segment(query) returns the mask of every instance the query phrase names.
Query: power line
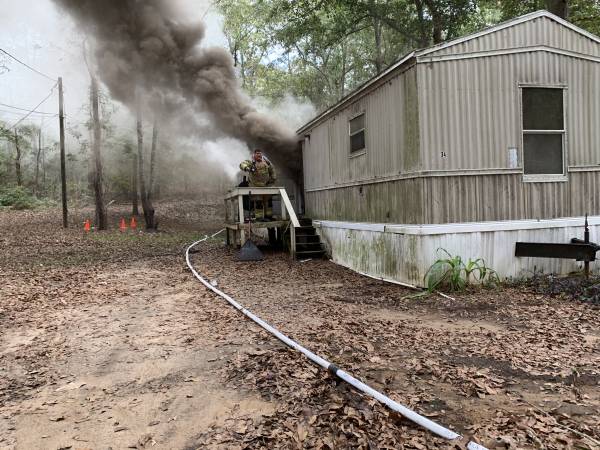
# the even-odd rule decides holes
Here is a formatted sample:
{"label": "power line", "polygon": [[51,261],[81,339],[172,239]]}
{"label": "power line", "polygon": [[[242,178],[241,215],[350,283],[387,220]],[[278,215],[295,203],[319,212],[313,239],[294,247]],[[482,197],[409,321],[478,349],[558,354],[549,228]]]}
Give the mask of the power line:
{"label": "power line", "polygon": [[56,82],[57,80],[35,69],[6,51],[4,49],[0,48],[0,52],[1,52],[5,54],[17,62],[31,70],[36,73],[52,81]]}
{"label": "power line", "polygon": [[[18,107],[6,104],[0,102],[0,106],[2,106],[14,109],[16,110],[25,111],[27,112],[30,111],[29,109],[25,108]],[[35,111],[33,112],[37,114],[50,115],[54,115],[55,113],[44,112],[40,111]]]}
{"label": "power line", "polygon": [[22,122],[34,112],[40,106],[51,97],[58,83],[52,87],[52,88],[50,92],[43,100],[24,116],[12,126],[9,130],[9,131],[14,129]]}
{"label": "power line", "polygon": [[[0,109],[0,113],[3,114],[11,114],[20,118],[23,114],[23,112],[16,111],[3,109]],[[39,115],[35,115],[39,117],[41,116]],[[47,115],[42,115],[45,116]]]}
{"label": "power line", "polygon": [[[12,117],[19,118],[23,116],[24,112],[11,110],[0,108],[0,114],[7,115],[11,115]],[[42,118],[43,117],[48,118],[56,115],[58,113],[39,114],[41,113],[33,112],[30,117]]]}

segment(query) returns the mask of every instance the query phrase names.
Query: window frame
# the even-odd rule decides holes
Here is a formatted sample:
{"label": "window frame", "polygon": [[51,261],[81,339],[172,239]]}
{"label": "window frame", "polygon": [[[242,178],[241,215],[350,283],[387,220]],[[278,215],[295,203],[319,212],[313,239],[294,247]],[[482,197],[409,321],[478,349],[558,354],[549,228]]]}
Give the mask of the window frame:
{"label": "window frame", "polygon": [[[565,84],[524,83],[519,83],[518,87],[520,114],[520,125],[519,123],[521,148],[520,155],[522,164],[523,178],[523,182],[564,182],[568,181],[568,169],[567,165],[568,157],[568,139],[567,120],[568,116],[567,105],[568,96],[567,98],[568,86]],[[523,88],[561,89],[563,96],[563,130],[532,130],[524,128]],[[554,134],[558,134],[562,135],[562,166],[563,170],[562,174],[529,174],[525,173],[525,149],[524,142],[526,134],[543,134],[547,135]]]}
{"label": "window frame", "polygon": [[[366,111],[362,111],[351,115],[348,119],[348,141],[349,157],[351,158],[359,156],[366,154],[367,150],[367,138],[366,129],[367,125],[366,118]],[[362,132],[364,133],[364,148],[353,151],[351,138]],[[351,128],[351,121],[361,116],[364,116],[364,124],[363,128],[359,130],[352,133]]]}

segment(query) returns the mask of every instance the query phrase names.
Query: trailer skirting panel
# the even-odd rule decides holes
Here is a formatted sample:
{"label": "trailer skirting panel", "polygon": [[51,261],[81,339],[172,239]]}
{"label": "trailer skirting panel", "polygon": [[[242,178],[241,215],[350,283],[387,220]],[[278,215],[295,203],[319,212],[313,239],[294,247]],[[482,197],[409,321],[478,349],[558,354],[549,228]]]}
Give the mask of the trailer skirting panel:
{"label": "trailer skirting panel", "polygon": [[[424,287],[424,277],[430,266],[440,257],[445,257],[438,249],[444,249],[453,255],[459,255],[465,260],[483,258],[487,266],[493,268],[502,279],[530,277],[534,274],[566,274],[583,269],[583,263],[572,260],[522,257],[515,257],[515,242],[528,242],[567,243],[573,238],[583,238],[585,217],[572,217],[559,219],[420,225],[385,224],[330,221],[314,221],[315,226],[335,263],[372,276]],[[590,240],[597,243],[600,239],[600,216],[588,217],[590,228]],[[598,272],[597,262],[591,262],[592,272]]]}

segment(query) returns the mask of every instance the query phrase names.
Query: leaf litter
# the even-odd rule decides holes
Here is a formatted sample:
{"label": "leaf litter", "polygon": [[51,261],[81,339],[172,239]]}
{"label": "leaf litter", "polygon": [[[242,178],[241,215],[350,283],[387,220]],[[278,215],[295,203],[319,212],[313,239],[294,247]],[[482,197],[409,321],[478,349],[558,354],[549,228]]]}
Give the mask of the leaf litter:
{"label": "leaf litter", "polygon": [[[535,285],[508,286],[497,290],[473,290],[450,299],[439,297],[408,299],[409,290],[362,277],[327,261],[292,262],[287,255],[268,252],[264,263],[235,262],[235,251],[210,242],[193,255],[195,266],[237,300],[293,338],[399,402],[492,448],[594,449],[600,437],[600,329],[595,302],[577,300],[577,293],[557,294]],[[75,357],[74,353],[65,354],[64,332],[69,323],[43,320],[51,314],[71,307],[84,312],[115,298],[131,298],[131,291],[106,275],[107,267],[134,266],[151,262],[156,270],[176,274],[169,286],[176,290],[179,282],[189,279],[180,256],[185,244],[195,240],[202,214],[181,212],[177,206],[169,206],[177,230],[158,237],[144,234],[139,239],[112,233],[85,236],[80,230],[57,230],[56,212],[13,212],[0,214],[3,251],[0,257],[1,294],[0,319],[6,326],[1,337],[12,345],[0,358],[3,367],[13,367],[0,378],[0,409],[25,401],[46,385],[65,393],[91,390],[84,380],[52,370],[52,361]],[[244,408],[232,409],[225,420],[198,427],[185,448],[461,448],[423,430],[313,366],[244,319],[216,297],[198,288],[195,293],[204,310],[193,315],[196,326],[210,331],[210,335],[189,333],[176,341],[180,347],[197,348],[212,345],[227,351],[230,356],[210,357],[215,382],[250,396],[256,394],[274,407],[254,415]],[[149,431],[183,419],[167,410],[162,418],[145,420]],[[186,372],[173,380],[202,389],[203,379]],[[134,446],[161,445],[153,431],[151,440],[139,435],[132,440]],[[171,381],[161,381],[148,386],[156,394],[168,392]],[[117,385],[105,390],[105,396],[117,396],[130,387]],[[218,209],[210,210],[211,220],[200,227],[216,228]],[[59,424],[73,419],[61,414],[52,416]],[[190,397],[182,395],[188,402],[201,397],[199,392]],[[125,428],[113,435],[129,433]],[[55,336],[50,342],[44,336]]]}

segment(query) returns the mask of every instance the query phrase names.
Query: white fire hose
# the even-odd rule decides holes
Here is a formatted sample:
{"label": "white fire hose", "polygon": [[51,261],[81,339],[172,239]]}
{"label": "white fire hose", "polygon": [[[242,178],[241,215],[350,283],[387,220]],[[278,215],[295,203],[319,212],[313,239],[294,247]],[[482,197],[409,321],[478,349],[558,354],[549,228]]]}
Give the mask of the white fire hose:
{"label": "white fire hose", "polygon": [[[193,243],[187,248],[185,253],[187,265],[196,278],[206,287],[224,299],[236,309],[291,348],[295,349],[319,366],[341,379],[360,391],[372,397],[406,418],[443,438],[450,440],[460,440],[462,436],[451,430],[440,425],[402,405],[370,387],[333,364],[308,350],[267,323],[210,283],[195,270],[190,259],[190,249],[207,240],[209,235]],[[486,448],[470,440],[467,446],[468,450],[487,450]],[[213,238],[226,230],[223,229],[209,237]]]}

